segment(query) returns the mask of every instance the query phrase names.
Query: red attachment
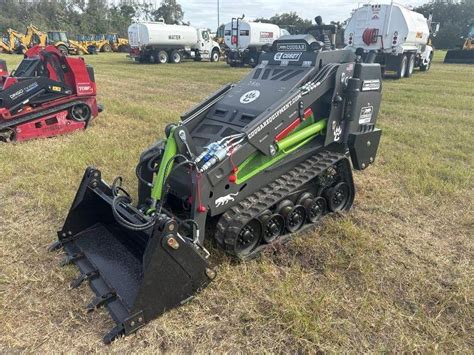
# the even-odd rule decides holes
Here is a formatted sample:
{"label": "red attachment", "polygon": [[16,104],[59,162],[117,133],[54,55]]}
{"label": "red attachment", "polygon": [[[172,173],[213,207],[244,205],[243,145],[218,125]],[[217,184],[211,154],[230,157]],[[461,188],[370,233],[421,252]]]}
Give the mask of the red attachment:
{"label": "red attachment", "polygon": [[286,137],[292,131],[303,121],[299,118],[297,118],[288,126],[284,129],[275,137],[275,141],[279,141]]}
{"label": "red attachment", "polygon": [[68,119],[68,110],[57,112],[29,122],[16,126],[15,133],[16,141],[22,141],[35,138],[45,138],[68,133],[76,130],[85,128],[85,122],[79,122]]}
{"label": "red attachment", "polygon": [[197,209],[198,212],[201,213],[205,213],[207,210],[205,206],[203,205],[199,205]]}
{"label": "red attachment", "polygon": [[298,127],[300,123],[306,120],[313,115],[313,112],[311,108],[307,108],[304,112],[304,116],[303,119],[299,118],[295,119],[291,124],[284,129],[275,137],[275,141],[278,142],[287,136],[297,127]]}
{"label": "red attachment", "polygon": [[377,43],[377,39],[379,31],[379,29],[373,28],[367,28],[363,33],[362,38],[364,43],[368,46],[371,44]]}
{"label": "red attachment", "polygon": [[237,41],[238,39],[236,35],[232,35],[231,40],[231,44],[237,44]]}
{"label": "red attachment", "polygon": [[234,183],[236,182],[237,178],[235,174],[231,174],[229,177],[229,182]]}

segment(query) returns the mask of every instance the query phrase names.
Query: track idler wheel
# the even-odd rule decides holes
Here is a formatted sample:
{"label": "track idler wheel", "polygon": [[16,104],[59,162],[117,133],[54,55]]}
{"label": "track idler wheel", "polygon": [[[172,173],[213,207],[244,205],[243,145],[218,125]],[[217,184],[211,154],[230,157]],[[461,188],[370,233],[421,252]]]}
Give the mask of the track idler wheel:
{"label": "track idler wheel", "polygon": [[283,200],[279,205],[278,212],[284,217],[285,221],[286,229],[291,233],[295,232],[301,228],[304,225],[306,217],[306,212],[304,207],[300,205],[293,206],[293,203],[289,200]]}
{"label": "track idler wheel", "polygon": [[263,228],[263,238],[266,243],[270,244],[280,236],[283,232],[285,225],[285,219],[279,214],[272,214],[269,210],[267,213],[263,214],[260,218]]}
{"label": "track idler wheel", "polygon": [[317,197],[313,199],[307,199],[303,201],[302,205],[305,207],[308,221],[312,223],[316,223],[323,216],[327,209],[327,204],[326,200],[322,197]]}
{"label": "track idler wheel", "polygon": [[73,106],[70,110],[70,113],[71,117],[74,121],[81,122],[86,122],[90,120],[92,116],[92,112],[90,107],[86,104],[82,103],[81,104],[77,104]]}
{"label": "track idler wheel", "polygon": [[11,143],[9,142],[14,142],[16,139],[16,133],[15,129],[11,128],[7,128],[5,129],[0,131],[0,142]]}
{"label": "track idler wheel", "polygon": [[244,226],[243,226],[239,232],[235,247],[235,251],[237,255],[244,255],[249,253],[256,248],[260,241],[262,236],[262,223],[257,219],[252,219]]}
{"label": "track idler wheel", "polygon": [[333,187],[327,190],[326,195],[328,207],[330,211],[335,212],[343,210],[346,206],[350,198],[350,188],[348,184],[344,182],[340,182]]}

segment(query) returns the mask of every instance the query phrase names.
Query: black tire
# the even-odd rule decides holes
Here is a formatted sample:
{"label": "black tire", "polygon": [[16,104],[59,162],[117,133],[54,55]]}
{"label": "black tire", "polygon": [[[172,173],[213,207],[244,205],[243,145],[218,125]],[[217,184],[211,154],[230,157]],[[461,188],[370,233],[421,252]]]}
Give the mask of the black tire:
{"label": "black tire", "polygon": [[109,53],[112,52],[112,48],[110,44],[106,43],[108,44],[104,44],[101,49],[102,53],[103,52]]}
{"label": "black tire", "polygon": [[169,62],[174,64],[178,64],[180,63],[182,59],[182,55],[181,54],[178,50],[173,50],[169,55]]}
{"label": "black tire", "polygon": [[220,51],[216,50],[213,50],[210,57],[210,61],[213,62],[218,62],[220,58]]}
{"label": "black tire", "polygon": [[429,62],[426,65],[422,64],[420,66],[420,71],[426,72],[427,71],[430,69],[433,56],[431,54]]}
{"label": "black tire", "polygon": [[403,55],[400,61],[395,78],[400,79],[404,77],[407,69],[408,63],[408,59],[406,55]]}
{"label": "black tire", "polygon": [[69,52],[68,48],[64,45],[59,45],[56,47],[63,55],[67,56],[69,53]]}
{"label": "black tire", "polygon": [[159,50],[157,54],[156,63],[160,64],[164,64],[168,62],[169,57],[166,51],[162,50]]}
{"label": "black tire", "polygon": [[73,120],[77,122],[85,122],[89,121],[92,117],[92,112],[91,108],[86,104],[82,103],[80,104],[74,105],[70,110],[70,115],[72,119]]}
{"label": "black tire", "polygon": [[407,78],[411,77],[413,73],[415,65],[415,55],[413,54],[409,56],[407,68],[404,76]]}

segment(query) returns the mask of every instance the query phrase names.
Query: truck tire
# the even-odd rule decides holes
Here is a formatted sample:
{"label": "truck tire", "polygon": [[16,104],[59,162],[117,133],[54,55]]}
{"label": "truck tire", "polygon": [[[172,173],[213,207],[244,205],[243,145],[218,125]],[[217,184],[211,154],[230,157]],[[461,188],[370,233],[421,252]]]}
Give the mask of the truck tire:
{"label": "truck tire", "polygon": [[169,57],[166,51],[164,50],[159,50],[157,54],[156,63],[160,64],[164,64],[168,62]]}
{"label": "truck tire", "polygon": [[431,66],[431,62],[433,57],[433,55],[430,55],[430,59],[428,63],[425,65],[422,63],[420,66],[420,71],[423,71],[424,72],[429,70]]}
{"label": "truck tire", "polygon": [[408,63],[406,71],[404,76],[408,78],[412,76],[414,70],[415,64],[415,56],[414,54],[410,54],[408,58]]}
{"label": "truck tire", "polygon": [[181,63],[182,57],[181,53],[177,50],[172,50],[169,56],[169,62],[175,64]]}
{"label": "truck tire", "polygon": [[220,52],[217,50],[213,50],[211,54],[210,61],[213,62],[218,62],[220,58]]}
{"label": "truck tire", "polygon": [[401,59],[398,67],[397,72],[395,77],[398,79],[400,79],[404,77],[406,73],[408,64],[408,59],[406,55],[403,55]]}
{"label": "truck tire", "polygon": [[102,47],[101,51],[104,52],[108,53],[112,52],[112,48],[110,44],[104,44]]}

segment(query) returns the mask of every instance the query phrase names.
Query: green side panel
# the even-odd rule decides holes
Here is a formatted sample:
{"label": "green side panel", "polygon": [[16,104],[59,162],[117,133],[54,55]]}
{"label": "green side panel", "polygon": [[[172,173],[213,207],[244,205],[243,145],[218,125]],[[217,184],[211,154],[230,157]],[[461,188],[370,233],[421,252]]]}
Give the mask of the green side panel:
{"label": "green side panel", "polygon": [[289,154],[303,146],[316,137],[326,126],[326,120],[321,120],[315,123],[313,117],[309,117],[305,122],[301,123],[293,133],[279,142],[277,144],[278,150],[276,155],[272,157],[265,156],[259,152],[255,152],[238,167],[236,184],[241,184],[245,182],[282,159]]}
{"label": "green side panel", "polygon": [[172,160],[173,160],[177,153],[177,145],[173,134],[174,128],[170,133],[168,139],[167,139],[165,148],[158,172],[155,176],[153,180],[153,187],[151,192],[151,196],[154,201],[160,201],[162,196],[163,183],[168,176],[173,166]]}

